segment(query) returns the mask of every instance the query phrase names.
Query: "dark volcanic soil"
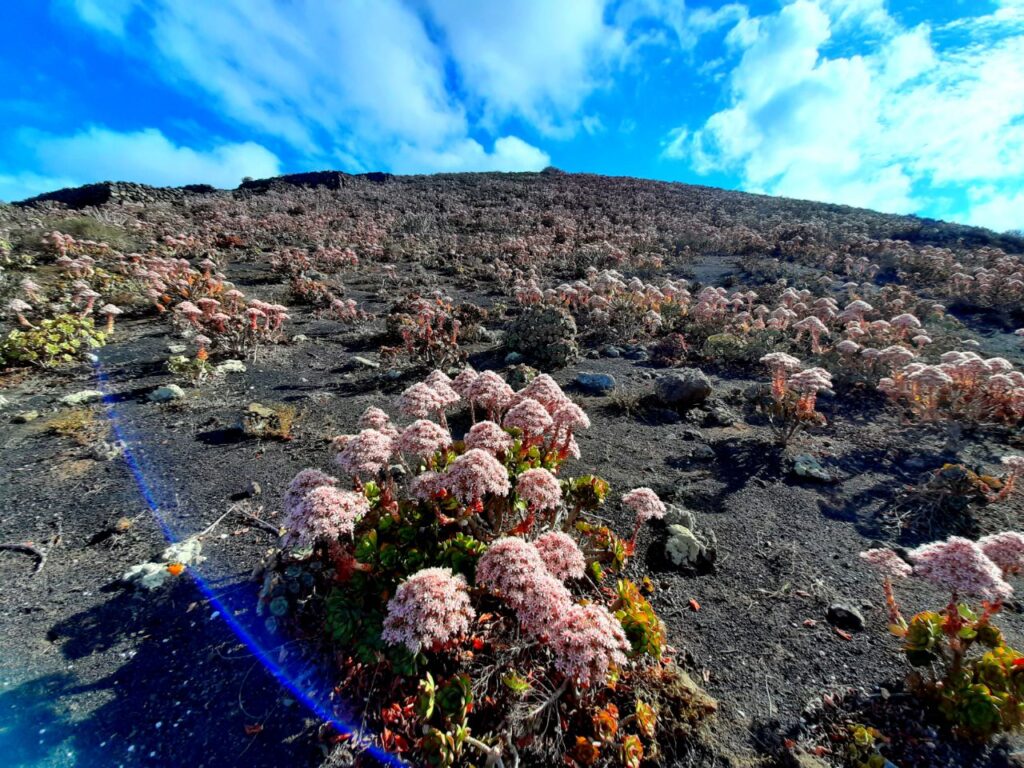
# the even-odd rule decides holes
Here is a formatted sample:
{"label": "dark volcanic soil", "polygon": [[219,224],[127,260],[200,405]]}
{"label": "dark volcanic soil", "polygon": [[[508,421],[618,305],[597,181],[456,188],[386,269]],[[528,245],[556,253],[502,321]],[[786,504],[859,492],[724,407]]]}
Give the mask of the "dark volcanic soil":
{"label": "dark volcanic soil", "polygon": [[[134,592],[115,584],[125,570],[158,554],[168,541],[199,533],[231,508],[254,480],[262,492],[245,500],[246,509],[275,523],[286,483],[304,466],[329,469],[328,439],[351,429],[367,405],[386,406],[415,376],[391,382],[353,359],[357,354],[374,359],[381,323],[351,330],[295,306],[289,332],[309,339],[265,350],[244,372],[187,389],[186,399],[163,406],[146,401],[148,392],[172,381],[162,366],[175,339],[157,317],[124,321],[94,367],[83,365],[62,373],[15,372],[0,380],[8,404],[0,421],[3,479],[0,489],[0,543],[33,542],[48,556],[37,574],[32,556],[0,551],[0,764],[7,766],[315,766],[323,761],[331,740],[303,698],[330,702],[330,674],[286,637],[268,637],[255,613],[255,570],[274,547],[273,535],[232,513],[203,538],[205,562],[153,593]],[[993,468],[1007,451],[1005,430],[969,431],[954,454],[941,427],[908,424],[876,394],[821,399],[829,424],[779,449],[743,393],[764,378],[756,371],[703,363],[715,387],[715,400],[736,415],[733,425],[710,424],[703,411],[670,419],[662,411],[621,412],[611,398],[589,397],[571,386],[579,370],[614,374],[621,392],[646,395],[659,371],[643,361],[590,357],[553,375],[591,415],[592,428],[578,436],[583,458],[568,473],[583,469],[604,476],[618,492],[643,484],[694,511],[717,535],[719,560],[708,574],[683,574],[667,565],[659,549],[665,535],[659,523],[642,533],[631,577],[651,576],[657,588],[652,601],[666,622],[678,656],[722,706],[710,729],[717,758],[694,758],[691,765],[781,766],[778,749],[808,703],[826,691],[896,685],[907,669],[888,632],[879,579],[856,556],[873,542],[891,536],[880,520],[902,487],[950,459]],[[59,397],[93,387],[105,391],[105,402],[90,406],[128,450],[122,458],[97,459],[91,446],[47,432],[47,418],[65,410]],[[289,442],[248,440],[235,426],[250,401],[293,404],[300,414]],[[258,260],[227,266],[228,277],[265,300],[290,304],[285,285]],[[735,259],[710,256],[679,270],[713,285],[742,274]],[[850,603],[863,612],[867,627],[844,638],[825,620],[829,604]],[[1013,336],[963,316],[993,353],[1024,363]],[[800,452],[815,456],[837,479],[822,484],[792,475],[790,462]],[[440,275],[439,286],[460,298],[493,305],[491,287]],[[942,605],[939,592],[909,582],[899,589],[906,612]],[[1020,527],[1020,500],[1005,503],[981,522],[988,531]],[[1024,646],[1024,617],[1014,603],[998,619],[1012,646]],[[990,751],[960,751],[962,765],[1001,765],[1009,744]],[[476,344],[470,361],[481,367],[504,366],[491,344]],[[353,278],[348,292],[379,312],[386,305]],[[620,530],[629,530],[632,517],[613,503],[604,513]],[[258,654],[286,668],[291,685],[275,678]],[[11,414],[31,409],[42,415],[31,423],[12,423]],[[113,531],[120,517],[132,521],[125,531]],[[910,534],[906,546],[930,539]]]}

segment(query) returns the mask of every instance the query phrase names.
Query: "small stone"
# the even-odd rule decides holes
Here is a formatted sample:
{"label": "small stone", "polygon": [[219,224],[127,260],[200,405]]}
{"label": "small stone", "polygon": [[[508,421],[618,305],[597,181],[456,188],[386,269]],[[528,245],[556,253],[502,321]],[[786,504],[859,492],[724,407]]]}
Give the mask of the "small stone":
{"label": "small stone", "polygon": [[613,375],[608,374],[585,372],[581,372],[576,377],[575,382],[579,387],[590,394],[603,395],[613,392],[616,387],[616,381]]}
{"label": "small stone", "polygon": [[6,408],[11,403],[8,399],[2,395],[0,395],[0,410]]}
{"label": "small stone", "polygon": [[39,412],[35,410],[29,410],[27,411],[23,411],[16,414],[12,417],[12,422],[18,424],[28,423],[38,418],[39,418]]}
{"label": "small stone", "polygon": [[622,356],[622,352],[619,348],[612,345],[609,345],[603,348],[602,353],[605,357],[612,358],[618,358]]}
{"label": "small stone", "polygon": [[708,425],[726,427],[734,425],[739,420],[738,416],[725,406],[717,405],[712,407],[705,421]]}
{"label": "small stone", "polygon": [[167,351],[172,354],[185,354],[188,348],[187,345],[181,344],[171,344],[167,346]]}
{"label": "small stone", "polygon": [[218,374],[244,373],[247,369],[243,361],[235,359],[230,359],[218,364],[215,369]]}
{"label": "small stone", "polygon": [[297,334],[291,337],[291,342],[294,344],[299,344],[308,342],[309,338],[303,334]]}
{"label": "small stone", "polygon": [[245,497],[252,498],[260,496],[263,491],[259,482],[255,480],[250,480],[244,492]]}
{"label": "small stone", "polygon": [[698,444],[694,446],[691,454],[692,458],[699,460],[707,460],[714,459],[716,455],[714,449],[710,446],[706,444]]}
{"label": "small stone", "polygon": [[793,755],[795,762],[796,768],[828,768],[829,764],[820,758],[807,753],[801,752]]}
{"label": "small stone", "polygon": [[167,563],[180,563],[186,565],[190,565],[202,562],[204,558],[201,555],[202,545],[199,539],[195,537],[191,537],[166,547],[161,555],[161,560]]}
{"label": "small stone", "polygon": [[828,607],[827,615],[827,619],[829,623],[838,628],[848,631],[860,631],[864,629],[864,618],[860,611],[855,607],[847,603],[834,603]]}
{"label": "small stone", "polygon": [[166,563],[147,562],[133,566],[122,575],[121,580],[126,583],[148,590],[153,590],[163,585],[171,576]]}
{"label": "small stone", "polygon": [[401,370],[397,369],[390,369],[384,373],[384,377],[388,380],[392,381],[396,381],[400,379],[403,375]]}
{"label": "small stone", "polygon": [[912,456],[902,463],[906,469],[913,471],[922,471],[926,469],[929,463],[923,458],[919,456]]}
{"label": "small stone", "polygon": [[769,385],[763,384],[754,384],[744,389],[742,395],[745,399],[751,402],[758,402],[764,400],[770,396],[770,389]]}
{"label": "small stone", "polygon": [[798,476],[823,482],[833,482],[834,478],[816,459],[808,454],[801,454],[795,457],[793,467],[793,473]]}
{"label": "small stone", "polygon": [[64,396],[60,400],[61,404],[73,406],[82,405],[97,402],[103,399],[104,393],[98,390],[84,390]]}
{"label": "small stone", "polygon": [[515,351],[512,351],[505,355],[504,362],[508,365],[515,365],[520,364],[524,360],[524,356],[520,353]]}
{"label": "small stone", "polygon": [[93,447],[92,452],[92,457],[98,461],[111,461],[122,456],[126,447],[124,441],[116,441],[110,442],[104,441]]}
{"label": "small stone", "polygon": [[175,384],[162,386],[149,393],[148,398],[151,402],[158,403],[164,403],[179,400],[185,398],[185,392],[181,387]]}
{"label": "small stone", "polygon": [[704,402],[711,394],[713,389],[710,380],[701,370],[693,368],[683,368],[671,372],[658,378],[655,384],[655,392],[659,400],[665,404],[677,408],[691,408]]}
{"label": "small stone", "polygon": [[381,364],[365,357],[359,356],[355,356],[351,359],[356,363],[364,367],[374,369],[379,369]]}

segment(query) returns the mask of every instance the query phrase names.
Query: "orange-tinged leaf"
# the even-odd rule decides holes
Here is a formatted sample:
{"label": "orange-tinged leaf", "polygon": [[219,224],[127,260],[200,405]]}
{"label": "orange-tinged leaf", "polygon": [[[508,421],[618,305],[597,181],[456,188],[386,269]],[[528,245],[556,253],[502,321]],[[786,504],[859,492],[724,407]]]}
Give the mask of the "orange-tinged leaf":
{"label": "orange-tinged leaf", "polygon": [[692,611],[697,612],[702,608],[700,604],[695,598],[690,598],[688,603]]}

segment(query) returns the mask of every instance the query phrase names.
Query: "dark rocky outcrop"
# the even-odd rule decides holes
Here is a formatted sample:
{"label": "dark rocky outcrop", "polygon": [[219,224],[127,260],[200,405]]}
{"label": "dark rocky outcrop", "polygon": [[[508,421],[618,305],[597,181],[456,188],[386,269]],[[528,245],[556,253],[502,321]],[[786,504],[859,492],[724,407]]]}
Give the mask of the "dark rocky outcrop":
{"label": "dark rocky outcrop", "polygon": [[242,191],[265,192],[271,189],[291,186],[310,187],[321,187],[334,190],[340,189],[346,186],[351,182],[360,180],[375,183],[386,183],[392,178],[392,174],[380,172],[372,172],[360,174],[350,174],[338,171],[319,171],[303,173],[290,174],[264,179],[247,179],[240,184],[238,189]]}
{"label": "dark rocky outcrop", "polygon": [[182,187],[155,187],[129,182],[117,182],[105,181],[72,188],[65,188],[33,197],[15,204],[21,206],[36,206],[46,203],[57,203],[72,209],[79,209],[126,202],[139,203],[170,202],[180,202],[186,195],[209,194],[217,192],[216,188],[203,184],[195,184]]}

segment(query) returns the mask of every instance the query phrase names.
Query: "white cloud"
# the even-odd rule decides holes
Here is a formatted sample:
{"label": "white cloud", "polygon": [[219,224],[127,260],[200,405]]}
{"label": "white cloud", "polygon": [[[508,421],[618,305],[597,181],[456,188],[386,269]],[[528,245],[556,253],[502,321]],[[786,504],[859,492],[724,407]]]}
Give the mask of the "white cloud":
{"label": "white cloud", "polygon": [[[270,0],[225,0],[215,3],[185,3],[155,0],[110,13],[94,0],[74,0],[81,20],[115,37],[139,59],[153,65],[164,78],[190,96],[201,91],[216,110],[235,122],[282,142],[301,155],[305,164],[340,162],[348,171],[372,168],[396,169],[409,158],[469,157],[469,125],[465,105],[448,91],[446,53],[433,39],[417,9],[399,0],[308,1],[284,4]],[[586,54],[576,54],[568,42],[552,53],[539,43],[530,52],[531,59],[520,67],[523,90],[516,93],[517,77],[501,78],[500,65],[515,47],[515,35],[529,36],[529,25],[542,22],[536,13],[508,30],[495,64],[480,77],[481,98],[506,110],[528,112],[534,98],[537,119],[549,104],[569,114],[578,107],[586,88],[572,91],[536,82],[542,68],[560,66],[581,77]],[[481,152],[480,157],[522,163],[522,155]],[[590,22],[565,18],[586,31]],[[478,57],[483,53],[469,42],[468,51]],[[130,25],[135,35],[120,34]]]}
{"label": "white cloud", "polygon": [[272,152],[253,142],[215,144],[199,149],[175,144],[156,129],[122,133],[95,126],[69,137],[35,133],[21,137],[35,158],[38,173],[0,175],[0,199],[15,200],[60,188],[107,180],[132,181],[158,186],[177,186],[199,182],[227,188],[236,186],[244,176],[265,177],[280,174],[279,160]]}
{"label": "white cloud", "polygon": [[821,0],[821,6],[830,15],[836,28],[840,30],[847,28],[861,29],[872,32],[890,32],[896,28],[896,23],[886,9],[887,0]]}
{"label": "white cloud", "polygon": [[[689,8],[683,0],[625,0],[618,8],[615,15],[616,25],[626,33],[639,23],[651,23],[668,29],[680,48],[687,50],[694,48],[700,40],[701,36],[747,19],[749,12],[747,6],[740,3],[727,3],[713,10],[702,6]],[[633,44],[666,44],[665,35],[648,31],[640,33]]]}
{"label": "white cloud", "polygon": [[690,138],[690,131],[684,126],[671,130],[662,142],[662,157],[673,159],[684,159],[690,156],[691,150],[686,141]]}
{"label": "white cloud", "polygon": [[116,36],[124,35],[126,22],[135,4],[135,0],[69,0],[73,10],[84,22]]}
{"label": "white cloud", "polygon": [[[863,206],[896,212],[920,211],[937,198],[937,187],[984,187],[989,197],[970,200],[970,210],[954,212],[957,218],[975,220],[974,207],[982,207],[987,220],[1024,224],[1024,210],[1014,214],[1000,202],[1019,189],[1024,173],[1024,34],[1008,33],[996,40],[958,42],[935,48],[930,27],[902,28],[885,13],[884,3],[867,0],[847,4],[825,0],[795,0],[776,13],[740,22],[728,35],[741,55],[728,78],[728,104],[695,129],[682,126],[667,134],[661,153],[666,158],[686,158],[698,172],[738,171],[745,188],[776,194]],[[853,27],[853,34],[871,32],[876,36],[858,46],[862,53],[829,56],[839,34]]]}
{"label": "white cloud", "polygon": [[31,172],[21,172],[8,174],[0,173],[0,201],[10,202],[23,200],[43,193],[70,186],[75,186],[79,184],[72,178],[56,176],[47,176]]}
{"label": "white cloud", "polygon": [[621,32],[603,22],[605,0],[507,0],[503,2],[480,2],[476,0],[426,0],[430,15],[439,27],[459,73],[460,82],[472,99],[482,104],[485,123],[508,117],[522,117],[544,133],[557,136],[569,135],[577,129],[577,115],[586,97],[600,85],[610,63],[623,44]]}
{"label": "white cloud", "polygon": [[480,143],[470,138],[453,144],[442,151],[427,152],[407,147],[400,151],[394,165],[396,171],[400,173],[432,172],[491,171],[539,171],[550,164],[550,157],[544,152],[514,136],[507,136],[496,139],[492,152],[488,153]]}
{"label": "white cloud", "polygon": [[1017,230],[1024,231],[1024,190],[1008,193],[1004,190],[990,186],[988,187],[975,187],[968,190],[968,196],[971,202],[967,223],[985,227],[997,231]]}

